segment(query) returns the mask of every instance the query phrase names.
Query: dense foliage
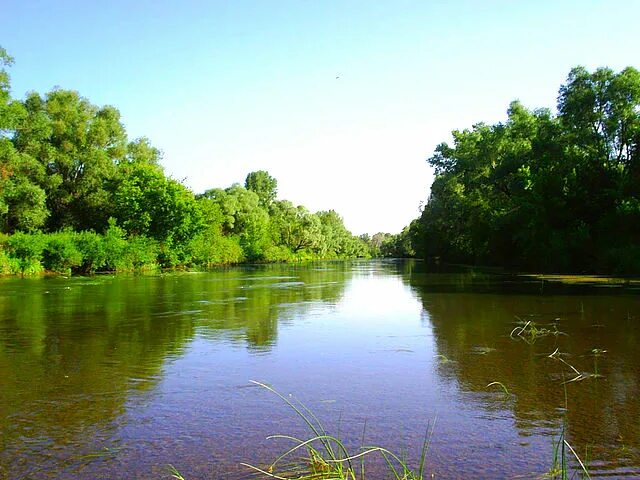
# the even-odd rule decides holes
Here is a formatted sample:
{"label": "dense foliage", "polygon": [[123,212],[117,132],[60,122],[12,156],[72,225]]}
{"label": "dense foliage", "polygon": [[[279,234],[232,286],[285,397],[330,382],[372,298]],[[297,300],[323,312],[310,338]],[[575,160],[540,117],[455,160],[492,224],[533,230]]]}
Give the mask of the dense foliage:
{"label": "dense foliage", "polygon": [[160,163],[161,153],[145,138],[129,141],[118,110],[110,106],[97,107],[74,91],[57,88],[46,94],[31,93],[22,101],[11,98],[9,77],[6,69],[14,60],[0,47],[0,273],[36,273],[44,270],[87,273],[102,270],[122,271],[166,267],[203,267],[247,261],[294,261],[310,259],[360,257],[369,255],[367,244],[347,231],[340,216],[334,211],[311,213],[305,208],[277,198],[277,181],[264,170],[248,174],[244,186],[237,184],[225,189],[211,189],[197,196],[181,183],[165,175]]}
{"label": "dense foliage", "polygon": [[436,173],[429,199],[420,216],[407,230],[418,256],[456,262],[496,265],[514,269],[640,273],[640,72],[630,67],[618,73],[603,67],[593,73],[579,66],[573,69],[559,92],[557,115],[546,109],[530,111],[517,102],[510,104],[507,122],[494,125],[477,124],[471,129],[453,132],[453,144],[442,143],[428,161]]}

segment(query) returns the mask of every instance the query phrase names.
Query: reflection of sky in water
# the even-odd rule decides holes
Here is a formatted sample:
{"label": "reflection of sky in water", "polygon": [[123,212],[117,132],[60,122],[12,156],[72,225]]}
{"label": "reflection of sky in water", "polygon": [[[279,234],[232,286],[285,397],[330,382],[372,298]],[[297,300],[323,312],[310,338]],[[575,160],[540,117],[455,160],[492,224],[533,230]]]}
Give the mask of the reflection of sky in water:
{"label": "reflection of sky in water", "polygon": [[[299,420],[274,395],[248,384],[250,380],[265,381],[307,403],[333,433],[339,430],[350,446],[357,447],[366,423],[366,441],[417,455],[427,426],[436,421],[428,465],[437,478],[493,478],[544,473],[551,462],[551,435],[559,433],[562,411],[562,391],[557,382],[562,370],[544,360],[557,341],[583,371],[594,366],[588,353],[595,344],[609,351],[599,362],[604,380],[570,385],[569,438],[581,447],[586,437],[598,442],[593,458],[603,458],[598,467],[630,472],[639,464],[638,457],[638,366],[633,318],[640,310],[638,297],[508,295],[464,293],[475,281],[464,276],[422,277],[391,262],[360,262],[348,266],[338,263],[318,267],[278,266],[231,270],[210,274],[155,277],[109,277],[92,280],[6,281],[0,295],[0,436],[0,477],[77,478],[167,478],[165,465],[174,464],[189,478],[233,478],[240,461],[259,462],[271,460],[286,446],[264,438],[274,433],[307,435]],[[508,338],[515,315],[534,314],[540,321],[559,316],[568,336],[528,346]],[[485,386],[493,380],[506,382],[512,394],[508,397]]]}

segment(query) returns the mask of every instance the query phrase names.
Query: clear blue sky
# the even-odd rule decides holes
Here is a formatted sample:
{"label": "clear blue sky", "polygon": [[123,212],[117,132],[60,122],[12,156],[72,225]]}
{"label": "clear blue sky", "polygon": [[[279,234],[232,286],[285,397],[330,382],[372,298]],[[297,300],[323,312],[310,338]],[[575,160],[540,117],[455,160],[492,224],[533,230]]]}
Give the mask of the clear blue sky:
{"label": "clear blue sky", "polygon": [[558,89],[572,66],[640,67],[640,1],[549,0],[353,1],[133,1],[3,0],[0,12],[0,42],[17,61],[11,69],[13,95],[21,99],[30,89],[43,93],[55,86],[77,90],[95,104],[117,106],[131,138],[146,136],[164,152],[163,164],[168,174],[183,181],[197,193],[211,187],[224,187],[243,180],[251,170],[266,169],[279,180],[279,196],[315,210],[335,208],[353,233],[396,232],[418,215],[418,205],[428,197],[432,174],[425,161],[438,143],[449,140],[451,130],[470,127],[474,123],[503,121],[509,102],[518,98],[528,107],[554,107]]}

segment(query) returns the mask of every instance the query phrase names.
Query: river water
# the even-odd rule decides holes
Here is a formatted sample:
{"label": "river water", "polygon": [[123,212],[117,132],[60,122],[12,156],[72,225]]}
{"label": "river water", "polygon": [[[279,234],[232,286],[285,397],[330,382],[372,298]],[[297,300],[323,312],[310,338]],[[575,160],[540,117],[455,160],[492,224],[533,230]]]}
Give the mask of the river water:
{"label": "river water", "polygon": [[[426,470],[437,478],[539,478],[552,467],[554,444],[564,430],[566,440],[590,466],[592,477],[627,478],[640,477],[640,296],[635,284],[559,282],[473,272],[429,273],[422,263],[407,261],[364,261],[232,268],[206,273],[29,279],[0,278],[0,479],[55,479],[171,478],[167,465],[174,465],[188,480],[256,478],[241,462],[265,466],[292,444],[266,436],[277,434],[311,437],[299,417],[274,394],[250,382],[266,382],[293,401],[299,401],[312,410],[330,433],[339,433],[354,454],[363,443],[402,452],[415,464],[427,429],[432,432]],[[371,478],[384,478],[379,459],[371,458]]]}

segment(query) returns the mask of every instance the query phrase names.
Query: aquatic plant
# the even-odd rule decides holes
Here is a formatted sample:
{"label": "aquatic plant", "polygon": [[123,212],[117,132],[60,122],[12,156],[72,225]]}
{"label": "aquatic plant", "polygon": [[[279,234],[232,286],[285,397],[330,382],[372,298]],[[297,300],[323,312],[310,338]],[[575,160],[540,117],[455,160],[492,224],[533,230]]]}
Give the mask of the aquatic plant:
{"label": "aquatic plant", "polygon": [[559,331],[555,322],[552,324],[553,328],[547,328],[539,325],[533,321],[530,320],[525,322],[517,317],[519,321],[519,325],[517,326],[511,331],[510,336],[513,339],[518,339],[522,340],[526,343],[531,344],[535,343],[540,338],[550,336],[555,336],[566,335],[566,333]]}
{"label": "aquatic plant", "polygon": [[[308,427],[312,435],[306,440],[287,435],[271,435],[269,439],[279,438],[291,441],[293,445],[266,467],[262,468],[246,463],[241,464],[265,477],[281,480],[297,479],[302,480],[365,480],[365,459],[374,453],[382,456],[392,480],[424,480],[426,459],[435,423],[426,431],[421,451],[418,469],[415,471],[409,467],[406,459],[385,448],[377,446],[365,446],[363,441],[359,450],[353,453],[349,452],[343,441],[336,436],[328,434],[320,421],[305,405],[283,395],[271,386],[257,381],[252,381],[252,383],[269,391],[285,402]],[[293,454],[307,452],[303,457],[292,458]]]}
{"label": "aquatic plant", "polygon": [[563,384],[576,382],[591,378],[598,378],[603,377],[597,371],[597,361],[595,367],[595,373],[585,372],[581,372],[568,362],[562,358],[563,354],[559,350],[557,347],[552,353],[547,356],[547,357],[555,360],[560,362],[570,368],[573,373],[575,373],[575,376],[567,380],[563,380]]}
{"label": "aquatic plant", "polygon": [[[583,461],[566,439],[566,427],[567,423],[566,412],[568,412],[568,396],[566,384],[569,382],[563,382],[564,398],[564,408],[565,416],[563,419],[562,427],[558,441],[554,443],[553,455],[553,459],[551,468],[545,477],[555,480],[568,480],[570,468],[570,460],[573,457],[580,467],[571,477],[572,479],[578,471],[582,479],[591,479],[587,466],[587,462]],[[557,359],[562,359],[558,354]],[[554,353],[558,352],[557,348]]]}
{"label": "aquatic plant", "polygon": [[584,479],[591,479],[588,469],[587,463],[581,459],[574,449],[565,438],[565,427],[564,423],[558,440],[554,442],[553,459],[553,463],[548,473],[543,477],[555,480],[567,480],[574,477],[574,474],[569,477],[570,467],[570,460],[572,456],[580,467],[577,473]]}
{"label": "aquatic plant", "polygon": [[[566,424],[567,420],[565,415],[559,437],[554,443],[551,469],[542,477],[557,480],[568,480],[578,474],[584,479],[591,479],[587,466],[587,462],[582,460],[575,450],[566,439]],[[557,348],[546,357],[557,361],[569,368],[574,376],[568,379],[564,378],[566,373],[562,372],[562,386],[564,390],[564,413],[568,412],[568,403],[567,384],[584,380],[588,378],[595,378],[600,376],[597,372],[597,358],[607,352],[602,349],[595,348],[591,350],[596,366],[596,373],[581,372],[570,363],[563,358],[567,355]],[[557,336],[566,334],[557,330],[557,317],[551,329],[538,326],[532,321],[523,321],[519,318],[520,324],[511,331],[510,338],[520,339],[529,344],[533,344],[539,338],[551,335]],[[570,475],[572,457],[576,461],[579,468]],[[507,395],[507,388],[500,382],[491,382],[487,387],[495,385],[500,386]]]}
{"label": "aquatic plant", "polygon": [[168,470],[171,475],[171,477],[175,479],[176,480],[185,480],[185,479],[173,465],[169,465],[168,468]]}
{"label": "aquatic plant", "polygon": [[505,396],[510,396],[510,393],[506,386],[502,383],[497,381],[490,382],[492,383],[487,384],[486,388],[488,388],[494,386],[499,386],[502,390]]}

